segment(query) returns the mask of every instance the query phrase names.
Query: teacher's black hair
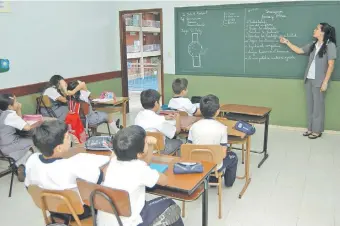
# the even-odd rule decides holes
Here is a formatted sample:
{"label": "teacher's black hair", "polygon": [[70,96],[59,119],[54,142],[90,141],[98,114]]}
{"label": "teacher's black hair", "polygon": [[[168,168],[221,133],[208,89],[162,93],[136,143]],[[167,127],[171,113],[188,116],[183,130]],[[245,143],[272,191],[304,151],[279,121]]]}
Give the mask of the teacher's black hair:
{"label": "teacher's black hair", "polygon": [[[336,32],[334,27],[327,23],[323,22],[324,23],[320,23],[321,27],[321,31],[324,32],[324,42],[321,47],[318,53],[319,58],[323,57],[324,53],[325,55],[327,51],[327,46],[329,42],[333,42],[336,46]],[[317,41],[316,40],[310,48],[310,53],[314,51]]]}

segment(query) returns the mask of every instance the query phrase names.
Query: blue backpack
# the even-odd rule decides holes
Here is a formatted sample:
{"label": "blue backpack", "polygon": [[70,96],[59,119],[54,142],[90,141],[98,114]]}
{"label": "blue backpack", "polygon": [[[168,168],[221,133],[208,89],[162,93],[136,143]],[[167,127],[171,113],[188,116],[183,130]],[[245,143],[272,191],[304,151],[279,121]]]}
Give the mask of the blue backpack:
{"label": "blue backpack", "polygon": [[255,127],[252,125],[246,122],[240,120],[236,123],[234,128],[239,131],[245,133],[247,135],[253,135],[256,131]]}

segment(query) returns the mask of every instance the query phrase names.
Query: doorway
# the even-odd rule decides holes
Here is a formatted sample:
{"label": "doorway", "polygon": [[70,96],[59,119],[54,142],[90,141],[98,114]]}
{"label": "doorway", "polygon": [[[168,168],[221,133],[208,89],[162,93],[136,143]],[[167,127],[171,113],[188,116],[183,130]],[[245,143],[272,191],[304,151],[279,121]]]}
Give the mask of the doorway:
{"label": "doorway", "polygon": [[142,109],[140,101],[140,94],[143,90],[150,89],[156,89],[161,95],[161,105],[164,101],[163,82],[163,50],[162,23],[162,9],[147,9],[143,10],[120,11],[120,31],[121,53],[122,85],[122,92],[124,97],[129,96],[128,112],[137,112]]}

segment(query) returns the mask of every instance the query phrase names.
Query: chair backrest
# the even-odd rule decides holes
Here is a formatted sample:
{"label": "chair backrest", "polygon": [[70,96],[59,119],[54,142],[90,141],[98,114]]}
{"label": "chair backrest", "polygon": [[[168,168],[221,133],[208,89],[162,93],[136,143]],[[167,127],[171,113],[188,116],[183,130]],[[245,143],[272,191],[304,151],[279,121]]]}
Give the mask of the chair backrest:
{"label": "chair backrest", "polygon": [[[86,205],[91,205],[90,201],[91,195],[94,192],[98,191],[108,196],[112,201],[116,209],[119,216],[130,217],[131,215],[131,211],[129,194],[127,191],[119,190],[92,183],[81,179],[77,179],[77,183],[80,194],[82,199]],[[115,214],[113,209],[111,205],[103,196],[95,194],[94,201],[94,208],[108,213]]]}
{"label": "chair backrest", "polygon": [[181,117],[182,116],[188,116],[188,113],[184,111],[178,111]]}
{"label": "chair backrest", "polygon": [[43,189],[36,185],[28,185],[28,191],[37,207],[41,209],[43,213],[46,223],[48,223],[46,212],[47,211],[66,214],[71,214],[79,225],[81,225],[79,220],[78,215],[82,214],[84,211],[83,205],[79,196],[78,193],[72,190],[64,190],[60,191],[54,190],[49,190]]}
{"label": "chair backrest", "polygon": [[164,150],[165,149],[165,145],[164,136],[162,133],[158,132],[147,132],[146,135],[149,136],[156,138],[157,142],[156,145],[154,145],[155,150],[160,151]]}
{"label": "chair backrest", "polygon": [[201,145],[187,144],[183,144],[181,147],[181,158],[188,160],[201,161],[207,161],[219,164],[222,162],[225,156],[222,145]]}
{"label": "chair backrest", "polygon": [[43,95],[37,98],[41,98],[40,101],[41,99],[40,103],[40,107],[48,107],[48,108],[52,107],[52,103],[49,97],[45,95]]}

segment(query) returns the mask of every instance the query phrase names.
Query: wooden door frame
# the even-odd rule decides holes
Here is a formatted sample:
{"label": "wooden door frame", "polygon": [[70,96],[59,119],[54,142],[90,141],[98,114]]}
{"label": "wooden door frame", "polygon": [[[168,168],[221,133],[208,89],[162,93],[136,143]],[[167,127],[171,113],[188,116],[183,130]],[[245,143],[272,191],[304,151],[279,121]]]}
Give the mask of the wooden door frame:
{"label": "wooden door frame", "polygon": [[[132,10],[128,10],[120,11],[119,13],[120,35],[120,46],[121,66],[122,96],[124,97],[128,97],[128,76],[127,63],[126,40],[126,31],[125,20],[123,20],[123,16],[124,14],[128,14],[147,13],[158,12],[160,16],[160,45],[161,57],[160,55],[161,61],[161,82],[161,93],[162,103],[164,103],[164,74],[163,51],[163,13],[161,8],[157,8],[153,9],[148,9]],[[129,102],[127,105],[127,112],[129,112]]]}

